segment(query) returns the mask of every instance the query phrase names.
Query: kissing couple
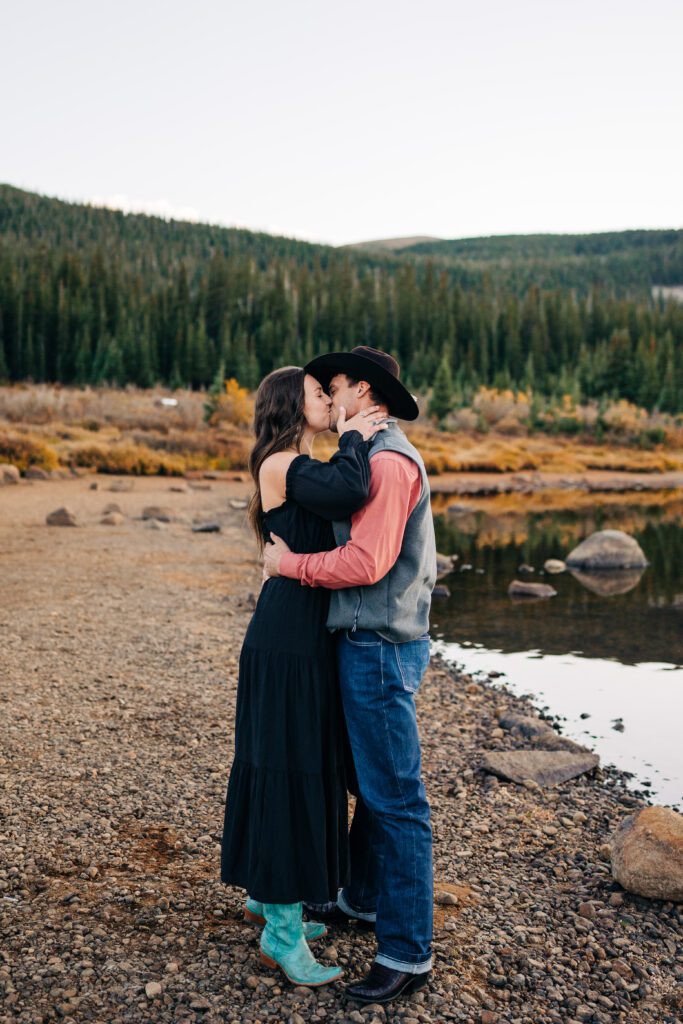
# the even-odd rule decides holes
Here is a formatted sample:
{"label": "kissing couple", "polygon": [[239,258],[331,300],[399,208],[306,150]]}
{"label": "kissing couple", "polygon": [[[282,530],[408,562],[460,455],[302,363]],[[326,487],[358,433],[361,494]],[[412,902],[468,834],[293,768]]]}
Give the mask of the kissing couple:
{"label": "kissing couple", "polygon": [[[430,811],[423,782],[414,697],[429,662],[428,617],[437,568],[429,485],[423,461],[396,421],[417,419],[418,405],[399,379],[399,365],[389,354],[360,345],[351,351],[318,356],[304,367],[277,368],[262,380],[255,401],[255,442],[248,464],[256,486],[248,515],[264,557],[265,580],[240,653],[235,730],[235,752],[227,790],[221,860],[221,881],[247,890],[245,918],[264,927],[259,942],[262,963],[281,970],[294,985],[317,986],[338,980],[343,971],[317,962],[308,944],[327,933],[326,925],[351,923],[376,930],[377,954],[368,975],[348,986],[345,994],[361,1003],[385,1003],[427,985],[432,967],[433,868]],[[310,456],[315,435],[331,429],[339,435],[339,449],[327,463]],[[348,829],[347,788],[355,797],[353,820]]]}

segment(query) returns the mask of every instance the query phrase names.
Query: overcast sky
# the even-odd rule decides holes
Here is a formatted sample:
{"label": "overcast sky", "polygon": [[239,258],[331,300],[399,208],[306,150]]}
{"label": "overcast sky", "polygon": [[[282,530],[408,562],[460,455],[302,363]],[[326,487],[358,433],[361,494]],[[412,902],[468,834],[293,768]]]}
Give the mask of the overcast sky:
{"label": "overcast sky", "polygon": [[0,181],[64,198],[86,200],[334,243],[418,234],[454,237],[513,233],[598,231],[636,227],[683,227],[683,0],[420,0],[337,0],[268,0],[118,1],[115,5],[82,0],[26,0],[6,7],[2,17]]}

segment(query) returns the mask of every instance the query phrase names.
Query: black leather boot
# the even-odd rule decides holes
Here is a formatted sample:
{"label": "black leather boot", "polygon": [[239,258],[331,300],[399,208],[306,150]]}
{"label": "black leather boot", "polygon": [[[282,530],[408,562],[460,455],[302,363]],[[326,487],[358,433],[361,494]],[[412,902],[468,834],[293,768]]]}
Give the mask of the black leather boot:
{"label": "black leather boot", "polygon": [[345,913],[339,906],[335,904],[329,909],[322,910],[319,906],[310,906],[305,903],[303,905],[304,913],[309,920],[313,920],[324,923],[331,926],[340,926],[345,927],[353,925],[362,930],[374,932],[375,928],[375,921],[367,921]]}
{"label": "black leather boot", "polygon": [[366,1004],[375,1003],[382,1004],[389,1003],[401,995],[413,993],[428,985],[431,975],[431,971],[418,974],[406,973],[386,967],[375,962],[366,978],[347,986],[345,990],[347,997]]}

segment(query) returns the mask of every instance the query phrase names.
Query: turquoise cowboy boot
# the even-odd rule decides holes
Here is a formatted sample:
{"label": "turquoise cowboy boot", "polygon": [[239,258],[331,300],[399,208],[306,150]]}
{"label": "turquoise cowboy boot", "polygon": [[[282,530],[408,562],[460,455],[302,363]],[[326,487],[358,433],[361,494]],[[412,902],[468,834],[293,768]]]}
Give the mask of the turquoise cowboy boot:
{"label": "turquoise cowboy boot", "polygon": [[317,987],[338,980],[342,975],[341,969],[336,967],[328,968],[317,962],[313,956],[305,940],[302,916],[302,903],[294,904],[263,904],[266,921],[260,940],[261,960],[263,964],[272,968],[279,967],[292,984],[313,987]]}
{"label": "turquoise cowboy boot", "polygon": [[[245,921],[262,927],[266,924],[266,919],[264,913],[264,904],[249,897],[247,897],[245,908],[244,917]],[[312,941],[324,937],[327,933],[327,929],[325,925],[321,923],[310,921],[303,922],[304,934],[307,941]]]}

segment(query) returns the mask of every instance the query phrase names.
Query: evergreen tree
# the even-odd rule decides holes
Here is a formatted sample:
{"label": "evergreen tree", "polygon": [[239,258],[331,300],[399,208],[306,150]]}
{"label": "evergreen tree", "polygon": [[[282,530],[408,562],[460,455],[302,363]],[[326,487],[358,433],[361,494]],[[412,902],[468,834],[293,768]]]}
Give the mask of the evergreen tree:
{"label": "evergreen tree", "polygon": [[6,359],[4,345],[4,335],[2,309],[0,307],[0,381],[3,382],[7,381],[9,377],[9,371]]}
{"label": "evergreen tree", "polygon": [[434,380],[434,384],[429,404],[429,414],[434,417],[440,422],[444,420],[453,407],[453,382],[451,373],[449,353],[445,349],[440,362]]}

